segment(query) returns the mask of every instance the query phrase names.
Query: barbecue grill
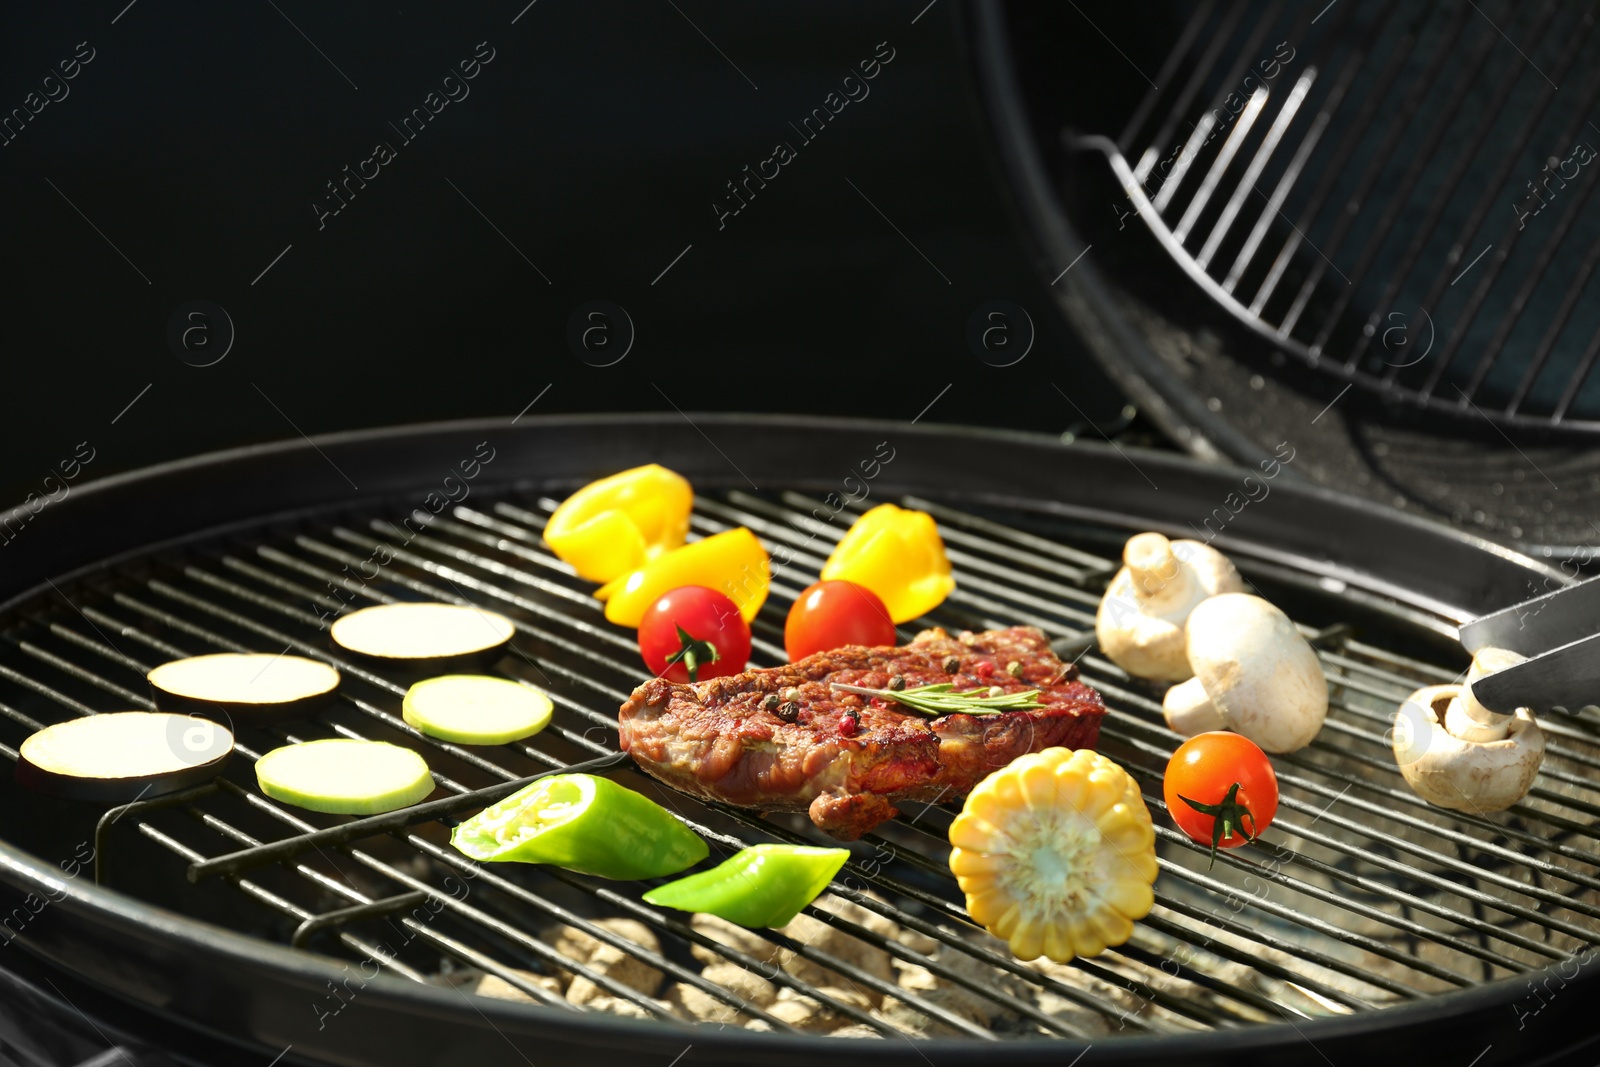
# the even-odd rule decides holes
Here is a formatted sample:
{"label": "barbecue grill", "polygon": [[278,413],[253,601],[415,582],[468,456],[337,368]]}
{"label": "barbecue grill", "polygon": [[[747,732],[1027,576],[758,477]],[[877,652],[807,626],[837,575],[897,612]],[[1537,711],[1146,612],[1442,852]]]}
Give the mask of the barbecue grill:
{"label": "barbecue grill", "polygon": [[1293,474],[1428,513],[1549,554],[1591,559],[1599,472],[1592,443],[1600,427],[1600,329],[1595,294],[1600,214],[1593,210],[1600,131],[1589,119],[1600,94],[1600,47],[1593,5],[1450,2],[1299,4],[1250,0],[1131,7],[974,4],[973,49],[1003,162],[1051,291],[1104,365],[1158,426],[1194,453],[1255,463],[1293,428],[1316,455]]}
{"label": "barbecue grill", "polygon": [[[239,758],[216,782],[107,811],[7,789],[0,860],[9,943],[59,974],[281,1062],[356,1064],[654,1062],[1070,1063],[1091,1044],[1098,1062],[1279,1062],[1308,1043],[1334,1063],[1371,1052],[1474,1064],[1525,1063],[1588,1039],[1600,913],[1596,720],[1582,713],[1546,717],[1551,749],[1534,791],[1507,813],[1475,817],[1430,808],[1403,785],[1384,736],[1395,707],[1416,686],[1458,677],[1467,660],[1452,638],[1459,622],[1566,580],[1540,563],[1448,529],[1322,490],[1280,484],[1216,538],[1255,587],[1290,611],[1318,647],[1334,697],[1327,727],[1310,749],[1276,759],[1285,798],[1265,842],[1216,859],[1167,826],[1159,777],[1173,746],[1153,691],[1087,650],[1078,663],[1109,704],[1100,747],[1139,779],[1156,820],[1161,868],[1155,909],[1127,944],[1069,966],[1023,964],[968,922],[945,862],[949,806],[927,805],[869,834],[802,926],[720,940],[688,917],[640,904],[643,887],[520,865],[477,866],[447,846],[447,827],[540,772],[588,767],[665,801],[721,853],[760,840],[816,840],[803,817],[745,812],[664,791],[616,753],[616,708],[643,675],[630,634],[608,626],[587,588],[541,545],[540,530],[556,500],[588,479],[651,460],[683,472],[698,489],[692,537],[747,524],[774,553],[772,596],[754,626],[754,663],[779,664],[783,615],[858,510],[889,499],[933,512],[949,548],[959,588],[926,622],[955,629],[1027,624],[1080,643],[1123,538],[1140,528],[1180,535],[1236,487],[1238,473],[1174,456],[1058,442],[1028,435],[814,418],[678,415],[488,421],[350,434],[225,453],[101,481],[54,505],[8,544],[0,650],[0,755],[42,724],[107,710],[150,707],[143,671],[171,657],[214,651],[292,652],[336,661],[347,677],[339,706],[310,722],[239,730]],[[514,618],[519,634],[496,670],[547,689],[558,709],[551,727],[526,743],[474,750],[419,736],[400,720],[397,681],[341,661],[326,640],[326,621],[344,610],[410,598],[481,605]],[[286,740],[371,736],[417,747],[435,770],[442,799],[371,819],[288,811],[256,791],[252,759]],[[663,978],[651,994],[573,948],[576,930]],[[440,475],[485,441],[494,453],[464,499],[439,500]],[[783,993],[762,1001],[705,977],[707,959],[753,971]],[[856,465],[886,440],[894,455],[867,484]],[[559,992],[563,974],[598,987],[585,1009]],[[808,1032],[783,1005],[798,1002],[835,1035]],[[649,928],[652,945],[624,932],[619,916]]]}

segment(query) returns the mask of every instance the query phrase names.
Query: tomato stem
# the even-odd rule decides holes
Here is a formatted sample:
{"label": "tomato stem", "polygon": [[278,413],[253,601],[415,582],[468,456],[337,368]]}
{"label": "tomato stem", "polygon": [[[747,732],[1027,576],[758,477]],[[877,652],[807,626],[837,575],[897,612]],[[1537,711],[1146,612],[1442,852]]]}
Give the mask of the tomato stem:
{"label": "tomato stem", "polygon": [[685,665],[689,681],[696,682],[699,667],[716,662],[720,657],[716,648],[712,643],[694,638],[680,625],[674,624],[680,643],[680,649],[666,659],[666,669],[681,661]]}
{"label": "tomato stem", "polygon": [[[1236,782],[1231,785],[1223,799],[1217,804],[1201,803],[1179,795],[1180,799],[1198,813],[1214,817],[1208,870],[1214,866],[1216,852],[1222,840],[1231,837],[1236,833],[1247,842],[1255,841],[1255,819],[1249,808],[1236,799],[1242,783]],[[1251,830],[1247,832],[1244,823],[1245,818],[1249,820]]]}

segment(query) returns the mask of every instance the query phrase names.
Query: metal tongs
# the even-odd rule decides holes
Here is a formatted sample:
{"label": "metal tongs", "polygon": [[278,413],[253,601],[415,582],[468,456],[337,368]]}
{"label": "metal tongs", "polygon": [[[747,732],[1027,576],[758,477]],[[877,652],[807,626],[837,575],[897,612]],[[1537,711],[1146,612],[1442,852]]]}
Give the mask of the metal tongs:
{"label": "metal tongs", "polygon": [[1472,654],[1485,647],[1503,648],[1529,657],[1526,661],[1485,676],[1472,684],[1472,693],[1479,703],[1495,712],[1508,715],[1525,706],[1539,713],[1558,708],[1571,712],[1600,702],[1600,578],[1593,578],[1478,618],[1459,629],[1460,642]]}

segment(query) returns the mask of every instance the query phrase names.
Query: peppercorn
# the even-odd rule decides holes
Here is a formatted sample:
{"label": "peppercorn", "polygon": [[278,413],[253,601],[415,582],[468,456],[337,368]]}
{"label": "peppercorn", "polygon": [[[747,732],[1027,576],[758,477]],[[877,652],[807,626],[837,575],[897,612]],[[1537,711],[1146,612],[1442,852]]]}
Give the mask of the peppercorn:
{"label": "peppercorn", "polygon": [[896,674],[890,677],[887,688],[892,691],[899,691],[905,689],[906,685],[906,681],[903,675]]}
{"label": "peppercorn", "polygon": [[1008,674],[1015,678],[1021,678],[1023,674],[1022,666],[1019,661],[1013,660],[1008,663],[1005,669]]}
{"label": "peppercorn", "polygon": [[776,714],[782,720],[788,722],[796,722],[800,711],[800,705],[796,702],[784,702],[779,708]]}
{"label": "peppercorn", "polygon": [[776,712],[780,704],[780,700],[777,694],[768,693],[763,699],[761,705],[762,709],[768,712]]}
{"label": "peppercorn", "polygon": [[798,702],[801,698],[801,693],[799,689],[794,687],[785,688],[781,698],[786,702]]}
{"label": "peppercorn", "polygon": [[959,657],[951,656],[943,661],[943,668],[946,673],[954,674],[960,669],[961,663]]}
{"label": "peppercorn", "polygon": [[859,720],[856,714],[852,711],[844,715],[839,719],[838,728],[840,734],[845,737],[853,737],[857,732],[859,725]]}

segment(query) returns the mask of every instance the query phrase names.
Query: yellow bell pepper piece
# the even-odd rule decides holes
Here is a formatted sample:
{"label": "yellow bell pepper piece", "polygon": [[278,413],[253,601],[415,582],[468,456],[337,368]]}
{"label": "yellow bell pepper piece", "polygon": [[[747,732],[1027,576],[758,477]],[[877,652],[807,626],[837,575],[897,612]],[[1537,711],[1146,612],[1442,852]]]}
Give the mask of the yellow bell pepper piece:
{"label": "yellow bell pepper piece", "polygon": [[557,556],[572,565],[579,576],[589,581],[609,582],[642,566],[650,560],[685,543],[694,494],[687,479],[659,465],[651,464],[630,469],[587,485],[569,497],[552,513],[542,536]]}
{"label": "yellow bell pepper piece", "polygon": [[1009,944],[1016,957],[1029,961],[1043,955],[1059,963],[1095,955],[1130,938],[1133,921],[1147,916],[1154,902],[1152,886],[1158,871],[1151,817],[1132,778],[1118,764],[1094,751],[1052,748],[1022,757],[982,781],[968,797],[963,810],[950,826],[950,867],[966,897],[969,916]]}
{"label": "yellow bell pepper piece", "polygon": [[593,594],[606,602],[605,617],[618,625],[638,627],[650,605],[665,592],[684,586],[703,586],[722,592],[736,603],[745,621],[753,620],[767,597],[770,581],[770,558],[755,535],[748,529],[739,526],[657,556],[641,567],[603,586]]}
{"label": "yellow bell pepper piece", "polygon": [[908,622],[939,606],[955,586],[945,548],[932,517],[924,512],[903,509],[886,503],[866,511],[840,540],[821,571],[822,580],[846,580],[862,586],[877,594],[884,602],[895,624]]}

